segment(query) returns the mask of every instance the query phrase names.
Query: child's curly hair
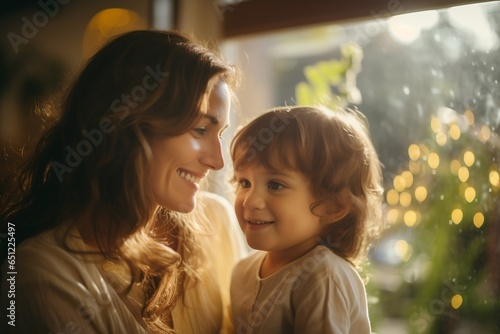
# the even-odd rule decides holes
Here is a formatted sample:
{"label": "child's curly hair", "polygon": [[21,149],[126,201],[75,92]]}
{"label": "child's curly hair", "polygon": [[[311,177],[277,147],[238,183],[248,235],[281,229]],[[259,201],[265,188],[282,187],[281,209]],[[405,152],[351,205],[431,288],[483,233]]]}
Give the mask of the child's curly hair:
{"label": "child's curly hair", "polygon": [[382,197],[383,193],[381,167],[379,160],[370,138],[366,120],[362,114],[353,110],[339,110],[333,111],[323,107],[301,106],[299,107],[281,107],[272,109],[254,120],[240,130],[235,136],[231,144],[231,154],[234,169],[239,170],[256,163],[275,171],[284,169],[300,172],[309,179],[311,192],[317,200],[311,206],[311,212],[320,217],[325,226],[319,242],[355,265],[364,259],[371,241],[380,234],[382,224]]}

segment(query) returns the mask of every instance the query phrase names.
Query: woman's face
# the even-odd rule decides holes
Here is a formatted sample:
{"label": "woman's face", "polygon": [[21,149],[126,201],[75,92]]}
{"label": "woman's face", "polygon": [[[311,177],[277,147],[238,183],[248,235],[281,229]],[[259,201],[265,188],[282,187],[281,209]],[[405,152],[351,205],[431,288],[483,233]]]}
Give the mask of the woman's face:
{"label": "woman's face", "polygon": [[230,105],[230,93],[227,84],[220,80],[207,98],[202,104],[201,109],[205,116],[186,133],[173,137],[159,137],[152,139],[150,143],[153,155],[152,168],[148,178],[157,204],[171,210],[182,212],[189,212],[193,210],[196,204],[196,195],[200,187],[200,181],[207,175],[210,170],[220,170],[224,165],[221,147],[221,135],[228,126]]}

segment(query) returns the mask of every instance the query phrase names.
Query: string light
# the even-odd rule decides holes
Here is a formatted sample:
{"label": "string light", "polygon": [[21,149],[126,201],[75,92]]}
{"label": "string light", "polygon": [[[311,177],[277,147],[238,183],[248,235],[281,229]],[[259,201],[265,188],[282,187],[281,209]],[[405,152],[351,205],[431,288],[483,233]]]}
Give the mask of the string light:
{"label": "string light", "polygon": [[442,127],[441,121],[440,121],[438,117],[432,116],[431,121],[431,128],[434,133],[437,133],[441,131]]}
{"label": "string light", "polygon": [[412,186],[413,182],[413,174],[409,171],[404,171],[401,175],[405,181],[405,187],[408,188]]}
{"label": "string light", "polygon": [[474,117],[474,115],[472,111],[468,109],[464,113],[464,115],[469,125],[473,125],[475,120]]}
{"label": "string light", "polygon": [[463,217],[463,213],[461,209],[456,209],[452,211],[451,218],[454,224],[458,224],[462,221]]}
{"label": "string light", "polygon": [[476,196],[476,192],[474,188],[472,187],[467,187],[465,190],[464,194],[466,201],[470,203],[474,200]]}
{"label": "string light", "polygon": [[466,182],[468,180],[469,176],[469,172],[468,168],[464,167],[460,167],[458,171],[458,176],[461,182]]}
{"label": "string light", "polygon": [[422,202],[426,199],[427,195],[427,190],[424,186],[420,186],[416,188],[414,194],[415,192],[415,197],[417,200],[417,201],[421,203]]}
{"label": "string light", "polygon": [[436,169],[439,165],[440,159],[438,154],[433,152],[434,153],[430,153],[428,157],[428,162],[429,166],[433,169]]}
{"label": "string light", "polygon": [[449,133],[451,138],[455,140],[458,140],[460,138],[461,132],[460,128],[455,124],[452,124],[449,129]]}
{"label": "string light", "polygon": [[445,145],[447,141],[447,137],[443,132],[439,131],[436,135],[435,137],[437,142],[439,146],[443,146]]}
{"label": "string light", "polygon": [[387,203],[392,206],[397,205],[399,201],[399,194],[396,190],[392,189],[387,192],[386,197]]}
{"label": "string light", "polygon": [[412,210],[409,210],[405,212],[404,217],[404,222],[407,226],[411,227],[415,225],[417,221],[417,216],[416,212]]}
{"label": "string light", "polygon": [[494,170],[491,170],[489,174],[489,180],[490,184],[496,187],[499,187],[500,185],[500,176],[498,172]]}
{"label": "string light", "polygon": [[386,217],[387,218],[387,222],[392,225],[393,224],[394,224],[398,221],[399,217],[399,210],[394,208],[389,210],[388,211]]}
{"label": "string light", "polygon": [[474,154],[470,151],[466,151],[464,154],[464,158],[463,156],[464,162],[468,167],[472,166],[475,160],[475,158]]}
{"label": "string light", "polygon": [[394,178],[393,183],[394,188],[399,192],[402,192],[406,188],[406,184],[405,179],[401,176],[399,175]]}
{"label": "string light", "polygon": [[484,221],[484,216],[481,212],[477,212],[473,217],[473,223],[476,228],[480,228],[483,225]]}
{"label": "string light", "polygon": [[411,195],[410,193],[405,191],[400,194],[400,198],[399,201],[401,205],[401,206],[405,207],[409,207],[411,203],[412,199]]}
{"label": "string light", "polygon": [[408,149],[408,153],[411,160],[415,161],[419,159],[421,154],[419,146],[415,144],[411,144]]}
{"label": "string light", "polygon": [[483,125],[480,130],[479,135],[479,139],[483,142],[485,142],[489,140],[491,135],[491,132],[488,126],[484,125]]}
{"label": "string light", "polygon": [[463,299],[461,295],[456,294],[456,295],[453,296],[451,300],[451,305],[454,309],[458,309],[462,304],[463,303]]}

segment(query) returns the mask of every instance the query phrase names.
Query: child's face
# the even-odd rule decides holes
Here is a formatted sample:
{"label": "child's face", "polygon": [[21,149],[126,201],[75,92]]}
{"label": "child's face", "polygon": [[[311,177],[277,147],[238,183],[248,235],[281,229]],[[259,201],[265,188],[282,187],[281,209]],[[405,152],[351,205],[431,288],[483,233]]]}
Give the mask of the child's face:
{"label": "child's face", "polygon": [[309,189],[309,182],[301,173],[286,171],[277,173],[269,170],[257,164],[235,172],[238,188],[235,203],[235,209],[238,220],[250,247],[256,249],[286,254],[291,257],[300,256],[317,244],[316,240],[321,230],[320,218],[311,213],[310,206],[315,200]]}

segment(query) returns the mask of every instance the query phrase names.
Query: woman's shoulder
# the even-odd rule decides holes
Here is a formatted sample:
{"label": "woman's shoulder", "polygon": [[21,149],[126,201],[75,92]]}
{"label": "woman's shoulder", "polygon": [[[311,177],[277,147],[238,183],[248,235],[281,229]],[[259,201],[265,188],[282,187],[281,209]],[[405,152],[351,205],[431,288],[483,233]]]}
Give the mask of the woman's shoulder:
{"label": "woman's shoulder", "polygon": [[32,280],[45,279],[49,280],[58,277],[66,276],[68,277],[78,275],[79,268],[84,265],[81,258],[78,254],[78,251],[74,252],[63,246],[59,230],[53,229],[30,238],[24,241],[17,246],[15,252],[15,266],[20,281],[28,281]]}

